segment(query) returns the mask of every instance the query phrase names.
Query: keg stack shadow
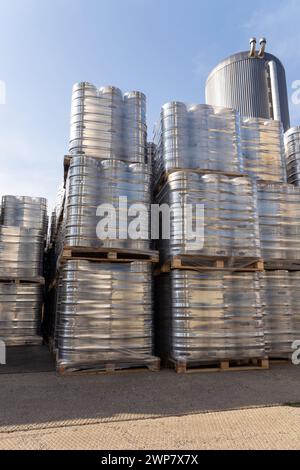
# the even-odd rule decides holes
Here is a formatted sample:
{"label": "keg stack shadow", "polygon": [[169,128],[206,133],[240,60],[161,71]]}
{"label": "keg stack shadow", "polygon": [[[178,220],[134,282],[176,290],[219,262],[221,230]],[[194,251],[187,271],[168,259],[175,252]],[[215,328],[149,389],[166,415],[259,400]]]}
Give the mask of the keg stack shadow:
{"label": "keg stack shadow", "polygon": [[[63,375],[71,374],[108,373],[126,370],[160,370],[160,360],[153,355],[154,344],[152,268],[159,259],[158,252],[152,249],[150,236],[151,170],[147,149],[146,98],[142,92],[123,93],[118,88],[109,86],[98,89],[90,83],[80,83],[73,86],[69,153],[64,159],[64,178],[58,194],[56,208],[52,215],[51,232],[47,256],[49,269],[47,284],[48,297],[46,318],[44,328],[51,350],[55,354],[58,372]],[[134,239],[128,236],[128,225],[134,217],[127,216],[127,208],[141,203],[149,209],[148,216],[140,220],[140,231],[143,235]],[[115,215],[109,219],[106,236],[99,232],[99,221],[109,210],[107,206],[115,208]],[[114,221],[115,229],[109,224]],[[125,197],[127,206],[123,206]]]}
{"label": "keg stack shadow", "polygon": [[24,346],[37,346],[42,344],[41,326],[44,296],[43,260],[47,234],[47,199],[21,196],[6,196],[2,197],[0,212],[0,320],[0,339],[4,341],[7,347]]}
{"label": "keg stack shadow", "polygon": [[[169,241],[160,237],[159,246],[161,261],[156,273],[156,350],[165,365],[170,366],[180,373],[206,371],[265,369],[269,368],[269,359],[275,353],[284,356],[290,351],[295,330],[288,315],[280,307],[282,299],[287,299],[281,288],[275,291],[279,284],[271,263],[277,256],[286,270],[290,262],[287,252],[281,252],[284,243],[288,246],[290,258],[299,259],[297,234],[299,230],[296,207],[300,207],[299,191],[286,183],[282,124],[276,121],[257,118],[243,118],[235,110],[205,105],[190,105],[173,101],[162,107],[160,122],[155,131],[154,140],[156,147],[154,162],[155,199],[157,203],[204,205],[204,233],[203,246],[198,249],[182,230],[181,220],[176,209],[171,217],[171,235]],[[195,210],[192,216],[193,227],[202,226]],[[284,227],[286,240],[283,241],[279,226]],[[288,217],[283,209],[289,201]]]}

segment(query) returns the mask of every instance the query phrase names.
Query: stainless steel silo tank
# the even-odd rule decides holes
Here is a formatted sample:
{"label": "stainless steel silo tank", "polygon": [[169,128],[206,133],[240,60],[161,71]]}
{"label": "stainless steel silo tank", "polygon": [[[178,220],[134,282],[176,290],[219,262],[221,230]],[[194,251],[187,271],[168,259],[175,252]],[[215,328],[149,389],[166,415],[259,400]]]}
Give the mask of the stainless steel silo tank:
{"label": "stainless steel silo tank", "polygon": [[260,48],[258,52],[255,50],[256,41],[254,37],[250,42],[251,46],[249,51],[241,52],[233,55],[225,59],[213,69],[208,78],[206,84],[206,103],[210,105],[227,107],[236,109],[244,116],[271,119],[281,121],[285,131],[290,128],[290,121],[285,69],[279,59],[273,55],[265,52],[266,39],[260,40]]}
{"label": "stainless steel silo tank", "polygon": [[296,126],[291,128],[286,132],[284,137],[285,147],[285,155],[287,175],[287,182],[296,186],[300,186],[300,126]]}

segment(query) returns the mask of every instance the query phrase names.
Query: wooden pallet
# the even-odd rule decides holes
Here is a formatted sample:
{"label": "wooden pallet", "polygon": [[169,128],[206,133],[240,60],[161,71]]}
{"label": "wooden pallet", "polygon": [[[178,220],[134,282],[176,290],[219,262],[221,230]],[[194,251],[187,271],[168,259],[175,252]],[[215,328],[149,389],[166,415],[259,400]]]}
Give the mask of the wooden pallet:
{"label": "wooden pallet", "polygon": [[197,270],[203,271],[210,270],[220,270],[244,272],[249,272],[264,271],[264,265],[263,261],[251,258],[233,258],[211,257],[206,257],[195,255],[185,255],[183,256],[176,256],[172,257],[156,270],[155,274],[163,273],[167,273],[174,269]]}
{"label": "wooden pallet", "polygon": [[42,346],[44,342],[43,338],[39,336],[35,336],[37,337],[21,338],[17,338],[5,339],[4,337],[4,341],[7,347],[11,347],[24,346],[28,347],[31,346]]}
{"label": "wooden pallet", "polygon": [[299,261],[295,260],[281,259],[277,259],[279,260],[275,260],[269,261],[271,260],[264,260],[265,270],[281,270],[296,271],[300,271],[300,259]]}
{"label": "wooden pallet", "polygon": [[274,356],[276,357],[269,356],[269,361],[270,365],[283,364],[292,364],[292,358],[290,357],[284,357]]}
{"label": "wooden pallet", "polygon": [[38,284],[45,285],[45,279],[42,277],[41,276],[37,277],[21,277],[23,278],[15,277],[17,278],[3,277],[1,275],[0,279],[0,283],[22,284]]}
{"label": "wooden pallet", "polygon": [[99,364],[89,365],[67,366],[58,365],[57,370],[58,374],[62,376],[94,375],[102,375],[115,374],[128,373],[143,372],[147,371],[156,372],[160,371],[160,359],[155,357],[145,362],[138,365],[138,361],[135,363],[123,362],[125,363],[117,362],[112,362]]}
{"label": "wooden pallet", "polygon": [[168,178],[170,174],[181,172],[197,173],[201,175],[210,174],[223,175],[229,177],[247,177],[249,176],[245,173],[233,172],[223,172],[219,170],[205,169],[173,169],[163,173],[155,187],[155,194],[158,194],[163,188],[168,181]]}
{"label": "wooden pallet", "polygon": [[100,248],[72,247],[65,247],[62,252],[60,259],[60,263],[70,260],[79,259],[84,260],[118,262],[127,262],[140,260],[141,261],[148,261],[152,263],[159,263],[159,252],[152,250],[145,251],[126,249]]}
{"label": "wooden pallet", "polygon": [[245,371],[254,370],[269,370],[269,362],[267,358],[250,358],[252,359],[236,360],[223,360],[215,362],[198,364],[190,364],[185,361],[168,360],[169,367],[173,368],[178,374],[196,373],[219,372]]}

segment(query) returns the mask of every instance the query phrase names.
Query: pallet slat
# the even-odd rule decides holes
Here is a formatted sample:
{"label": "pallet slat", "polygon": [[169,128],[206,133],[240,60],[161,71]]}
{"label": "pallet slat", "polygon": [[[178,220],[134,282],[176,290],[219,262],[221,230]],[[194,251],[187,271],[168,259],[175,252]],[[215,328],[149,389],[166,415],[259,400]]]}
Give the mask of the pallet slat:
{"label": "pallet slat", "polygon": [[26,284],[30,283],[35,284],[39,284],[44,285],[45,283],[45,279],[42,277],[23,277],[21,278],[17,277],[13,278],[7,277],[1,277],[0,275],[0,283],[4,283],[21,284]]}
{"label": "pallet slat", "polygon": [[58,374],[64,376],[92,375],[130,373],[147,371],[156,372],[160,371],[160,358],[154,357],[151,359],[140,363],[136,362],[131,364],[127,362],[111,362],[92,365],[88,365],[68,366],[58,365],[57,370]]}
{"label": "pallet slat", "polygon": [[43,345],[44,341],[42,337],[40,336],[36,336],[34,337],[23,337],[17,338],[19,337],[13,338],[4,338],[5,343],[7,347],[11,347],[26,346],[26,347],[33,346],[39,346]]}
{"label": "pallet slat", "polygon": [[154,250],[145,251],[135,250],[120,249],[106,248],[97,248],[75,247],[65,247],[62,252],[58,262],[62,263],[67,260],[76,259],[87,260],[119,262],[128,262],[136,260],[147,261],[154,263],[159,263],[159,252]]}
{"label": "pallet slat", "polygon": [[269,362],[271,365],[274,364],[292,364],[292,358],[290,357],[281,357],[277,356],[275,357],[269,356]]}
{"label": "pallet slat", "polygon": [[208,270],[220,270],[246,272],[264,271],[264,264],[262,260],[253,259],[233,258],[204,257],[196,255],[195,256],[189,255],[185,255],[183,256],[176,256],[172,257],[156,270],[156,274],[163,273],[168,273],[171,269],[199,270],[203,271]]}
{"label": "pallet slat", "polygon": [[223,360],[205,364],[190,364],[185,361],[181,361],[169,360],[167,364],[179,374],[200,373],[215,372],[238,371],[261,370],[269,370],[269,360],[266,358],[251,358],[238,361],[236,360]]}
{"label": "pallet slat", "polygon": [[282,260],[275,260],[269,261],[271,260],[265,260],[264,263],[265,267],[265,270],[271,270],[269,271],[278,270],[279,270],[300,271],[300,260],[287,260],[280,259]]}

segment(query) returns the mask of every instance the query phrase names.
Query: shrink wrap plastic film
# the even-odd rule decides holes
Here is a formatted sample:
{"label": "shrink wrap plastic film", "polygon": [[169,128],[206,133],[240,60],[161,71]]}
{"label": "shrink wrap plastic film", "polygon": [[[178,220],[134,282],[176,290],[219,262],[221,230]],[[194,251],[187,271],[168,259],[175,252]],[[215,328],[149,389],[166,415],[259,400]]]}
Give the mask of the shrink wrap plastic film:
{"label": "shrink wrap plastic film", "polygon": [[[171,207],[178,202],[182,208],[186,204],[193,204],[192,220],[194,230],[199,234],[204,222],[204,246],[197,249],[195,245],[195,240],[189,240],[181,222],[181,211],[173,210],[171,216],[170,240],[160,239],[160,250],[164,258],[175,255],[183,255],[188,254],[208,256],[260,258],[260,246],[257,209],[256,184],[247,177],[238,177],[234,178],[218,174],[209,174],[203,175],[189,171],[177,171],[169,175],[167,182],[157,197],[157,202],[161,204],[168,203]],[[204,207],[204,221],[202,212],[196,212],[195,204]]]}
{"label": "shrink wrap plastic film", "polygon": [[243,159],[244,172],[250,176],[261,180],[287,183],[286,174],[284,152],[284,144],[282,124],[278,121],[270,120],[266,120],[258,118],[242,118],[241,123],[241,144]]}
{"label": "shrink wrap plastic film", "polygon": [[85,261],[68,261],[63,266],[60,277],[58,295],[56,326],[56,343],[58,347],[58,366],[85,368],[94,367],[101,368],[101,363],[105,364],[113,360],[119,363],[139,366],[145,364],[153,358],[152,268],[150,263],[144,262],[116,263],[101,263]]}
{"label": "shrink wrap plastic film", "polygon": [[22,278],[42,276],[43,272],[43,258],[44,246],[47,234],[47,226],[48,222],[47,213],[47,200],[43,198],[36,198],[21,196],[2,196],[2,209],[0,231],[0,276],[13,278],[17,277]]}
{"label": "shrink wrap plastic film", "polygon": [[153,143],[148,143],[147,146],[147,161],[148,169],[151,175],[153,175],[153,171],[155,155],[156,151],[156,145]]}
{"label": "shrink wrap plastic film", "polygon": [[174,270],[157,278],[158,293],[156,313],[157,348],[164,359],[184,360],[188,363],[200,364],[202,362],[226,359],[261,358],[265,357],[265,347],[258,273],[231,273],[222,271],[206,272],[200,272],[189,270]]}
{"label": "shrink wrap plastic film", "polygon": [[262,256],[265,261],[280,260],[300,260],[300,188],[288,184],[264,183],[257,183],[258,193],[258,203],[259,221],[261,244]]}
{"label": "shrink wrap plastic film", "polygon": [[43,298],[43,287],[38,283],[32,283],[6,282],[17,278],[17,280],[35,281],[43,275],[43,258],[46,239],[48,222],[47,213],[47,199],[15,196],[2,196],[2,209],[0,231],[0,276],[4,282],[0,282],[0,336],[8,346],[34,344],[41,344],[40,332]]}
{"label": "shrink wrap plastic film", "polygon": [[[42,329],[43,333],[47,338],[51,338],[51,344],[54,345],[53,340],[55,337],[55,330],[57,311],[57,305],[58,293],[59,289],[57,285],[55,288],[48,289],[46,293],[46,298],[44,312],[43,316]],[[51,280],[54,278],[50,278]]]}
{"label": "shrink wrap plastic film", "polygon": [[300,186],[300,127],[293,127],[286,132],[284,137],[285,145],[285,152],[288,183],[290,183],[296,186]]}
{"label": "shrink wrap plastic film", "polygon": [[37,277],[43,275],[43,261],[44,239],[43,231],[20,227],[14,227],[0,226],[0,277],[18,278]]}
{"label": "shrink wrap plastic film", "polygon": [[291,297],[292,306],[293,322],[293,341],[300,341],[300,271],[290,271],[289,274],[290,285]]}
{"label": "shrink wrap plastic film", "polygon": [[36,198],[21,196],[2,196],[2,208],[1,225],[8,226],[23,227],[31,229],[40,230],[46,237],[48,224],[47,211],[47,200],[43,198]]}
{"label": "shrink wrap plastic film", "polygon": [[179,102],[166,103],[162,108],[160,122],[155,131],[155,142],[157,146],[154,168],[155,179],[159,179],[162,173],[178,169],[196,169],[229,173],[238,173],[242,171],[242,163],[240,143],[240,122],[239,115],[235,110],[204,105],[190,105]]}
{"label": "shrink wrap plastic film", "polygon": [[121,160],[134,163],[146,163],[147,152],[146,102],[146,98],[143,93],[136,91],[123,94],[117,87],[109,86],[98,89],[89,82],[76,83],[73,88],[71,114],[71,129],[69,150],[71,154],[84,154],[98,158],[105,159]]}
{"label": "shrink wrap plastic film", "polygon": [[64,181],[59,187],[56,198],[54,212],[53,210],[51,219],[50,236],[50,243],[55,243],[57,235],[63,214],[65,201],[65,194]]}
{"label": "shrink wrap plastic film", "polygon": [[292,354],[292,344],[294,340],[293,323],[294,320],[293,315],[292,286],[291,282],[292,276],[290,276],[288,271],[267,271],[260,274],[261,297],[264,308],[264,323],[266,346],[267,354],[271,357],[284,357]]}
{"label": "shrink wrap plastic film", "polygon": [[[120,161],[102,160],[81,156],[74,156],[71,161],[67,184],[65,224],[63,237],[67,246],[119,248],[126,248],[140,250],[147,250],[150,246],[150,174],[145,164],[130,164]],[[116,210],[116,219],[117,225],[116,238],[112,233],[108,239],[99,239],[96,231],[98,222],[102,219],[97,215],[97,207],[102,204],[111,204]],[[147,214],[140,216],[140,235],[144,239],[134,240],[127,236],[127,230],[130,224],[138,215],[131,217],[124,209],[119,210],[119,197],[127,197],[128,208],[134,204],[144,204],[147,209]],[[123,239],[117,236],[120,232],[124,234]]]}
{"label": "shrink wrap plastic film", "polygon": [[5,341],[6,345],[21,345],[34,342],[40,333],[40,329],[42,305],[42,286],[35,284],[0,283],[0,337]]}

